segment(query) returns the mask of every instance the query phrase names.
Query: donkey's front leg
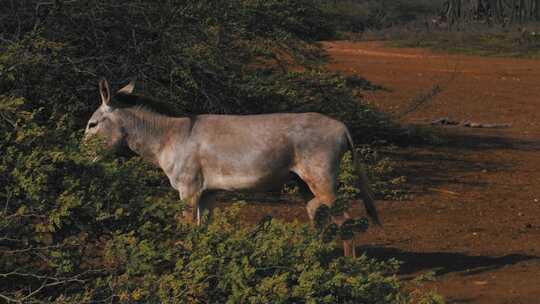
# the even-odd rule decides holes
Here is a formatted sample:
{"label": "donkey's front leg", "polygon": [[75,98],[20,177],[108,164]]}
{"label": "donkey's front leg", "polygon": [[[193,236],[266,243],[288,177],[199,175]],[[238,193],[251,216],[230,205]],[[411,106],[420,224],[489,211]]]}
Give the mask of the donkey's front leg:
{"label": "donkey's front leg", "polygon": [[185,209],[183,211],[183,215],[184,219],[191,223],[196,222],[200,226],[201,209],[200,211],[200,199],[202,195],[201,190],[190,195],[183,195],[183,193],[180,194],[180,197],[183,202],[186,203]]}
{"label": "donkey's front leg", "polygon": [[183,167],[180,173],[171,178],[172,182],[171,182],[179,192],[180,198],[185,204],[185,208],[183,212],[183,216],[185,220],[191,223],[195,222],[200,225],[200,217],[202,216],[200,208],[200,203],[204,190],[204,184],[202,174],[198,167]]}

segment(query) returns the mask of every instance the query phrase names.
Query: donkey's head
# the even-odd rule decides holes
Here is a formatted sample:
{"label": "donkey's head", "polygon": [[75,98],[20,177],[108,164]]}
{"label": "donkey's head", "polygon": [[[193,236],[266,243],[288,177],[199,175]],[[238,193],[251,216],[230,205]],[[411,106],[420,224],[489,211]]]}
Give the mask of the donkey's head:
{"label": "donkey's head", "polygon": [[[117,149],[125,144],[125,133],[120,116],[118,114],[118,109],[114,106],[113,99],[108,82],[103,78],[99,83],[99,90],[102,102],[100,106],[93,114],[88,122],[85,132],[85,140],[93,137],[97,135],[103,139],[109,149]],[[117,94],[132,94],[134,87],[134,82],[131,82],[116,93]]]}

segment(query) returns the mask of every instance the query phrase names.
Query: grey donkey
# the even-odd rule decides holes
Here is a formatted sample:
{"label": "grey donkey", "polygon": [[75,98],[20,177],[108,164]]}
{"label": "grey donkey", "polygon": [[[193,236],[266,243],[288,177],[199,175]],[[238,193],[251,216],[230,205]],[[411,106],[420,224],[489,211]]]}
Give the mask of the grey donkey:
{"label": "grey donkey", "polygon": [[[160,167],[167,176],[172,187],[178,191],[181,199],[187,203],[183,216],[188,220],[200,224],[202,210],[207,204],[212,190],[240,190],[263,191],[282,186],[294,173],[308,186],[313,197],[307,204],[308,217],[313,221],[318,208],[323,205],[331,207],[336,200],[337,180],[340,162],[345,152],[350,150],[354,153],[354,147],[349,131],[343,123],[318,113],[291,113],[252,115],[200,115],[192,117],[176,117],[165,115],[154,106],[157,102],[133,93],[134,81],[112,95],[107,81],[102,79],[98,85],[102,103],[89,119],[85,132],[85,139],[98,134],[104,139],[108,149],[128,148],[146,160]],[[375,223],[379,224],[374,198],[364,171],[356,159],[359,177],[359,185],[367,213]],[[344,245],[345,255],[354,255],[354,244],[345,240]],[[346,213],[341,216],[334,216],[333,221],[339,226],[349,217]]]}

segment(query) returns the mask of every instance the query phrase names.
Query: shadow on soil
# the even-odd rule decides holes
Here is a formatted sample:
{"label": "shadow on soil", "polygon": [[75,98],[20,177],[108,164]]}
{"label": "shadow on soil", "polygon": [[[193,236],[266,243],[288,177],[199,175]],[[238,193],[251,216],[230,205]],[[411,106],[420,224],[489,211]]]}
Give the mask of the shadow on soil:
{"label": "shadow on soil", "polygon": [[496,130],[473,129],[463,130],[459,128],[442,130],[434,127],[434,133],[440,142],[433,144],[422,144],[412,145],[386,153],[391,159],[400,160],[403,165],[396,172],[407,177],[409,185],[423,185],[429,187],[436,186],[440,184],[466,184],[473,187],[484,187],[489,184],[481,178],[462,178],[464,175],[489,172],[510,172],[516,164],[510,161],[495,160],[483,157],[477,157],[485,153],[493,151],[505,152],[522,151],[540,151],[540,142],[517,139],[497,134]]}
{"label": "shadow on soil", "polygon": [[[492,172],[497,171],[506,171],[511,169],[514,164],[507,164],[498,162],[488,161],[470,160],[455,151],[449,150],[416,148],[401,152],[397,155],[392,156],[392,158],[401,160],[403,165],[398,172],[408,177],[408,181],[413,184],[426,184],[430,185],[449,182],[456,183],[463,183],[462,179],[455,178],[463,175],[463,173],[488,171]],[[486,184],[478,180],[471,186],[483,186]]]}
{"label": "shadow on soil", "polygon": [[399,136],[395,140],[395,144],[402,146],[416,147],[451,148],[462,151],[502,150],[525,151],[540,151],[540,141],[522,139],[513,137],[519,133],[511,127],[506,128],[471,128],[460,126],[442,126],[426,124],[412,124],[403,127]]}
{"label": "shadow on soil", "polygon": [[437,136],[440,136],[441,142],[437,146],[452,148],[463,151],[502,150],[525,151],[540,151],[540,142],[514,138],[500,134],[500,131],[505,129],[476,129],[458,128],[451,130],[444,130],[436,129]]}
{"label": "shadow on soil", "polygon": [[510,265],[517,264],[521,262],[533,260],[540,260],[540,257],[520,254],[510,254],[499,257],[481,256],[467,255],[462,253],[450,252],[411,252],[389,247],[359,247],[357,252],[365,252],[367,256],[381,260],[387,260],[393,258],[403,262],[400,271],[400,275],[409,275],[421,271],[429,270],[434,271],[436,275],[442,275],[450,273],[459,273],[464,276],[476,274],[501,268]]}

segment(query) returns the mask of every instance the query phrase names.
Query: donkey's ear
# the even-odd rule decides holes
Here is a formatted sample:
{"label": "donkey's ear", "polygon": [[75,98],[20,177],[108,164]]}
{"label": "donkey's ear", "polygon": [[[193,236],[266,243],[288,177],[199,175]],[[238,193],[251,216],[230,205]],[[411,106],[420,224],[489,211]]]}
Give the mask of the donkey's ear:
{"label": "donkey's ear", "polygon": [[99,82],[99,89],[102,101],[102,103],[108,106],[109,106],[111,102],[111,98],[110,89],[109,85],[106,79],[102,78]]}
{"label": "donkey's ear", "polygon": [[126,94],[132,94],[134,90],[135,86],[135,80],[131,80],[130,83],[125,86],[119,90],[118,89],[117,93]]}

